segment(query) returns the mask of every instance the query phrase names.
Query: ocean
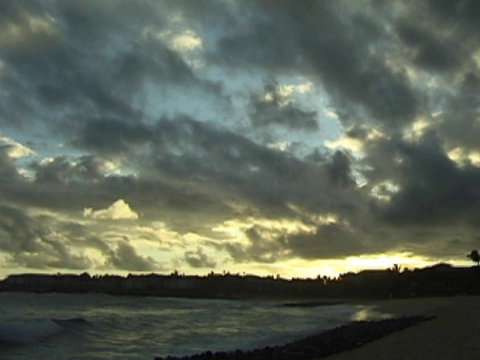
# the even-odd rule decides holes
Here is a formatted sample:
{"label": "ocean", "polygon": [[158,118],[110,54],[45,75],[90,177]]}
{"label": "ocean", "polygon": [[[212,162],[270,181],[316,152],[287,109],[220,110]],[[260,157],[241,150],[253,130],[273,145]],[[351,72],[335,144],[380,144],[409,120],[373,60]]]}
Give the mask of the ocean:
{"label": "ocean", "polygon": [[276,302],[218,300],[117,296],[102,294],[64,294],[52,293],[46,294],[5,292],[0,294],[0,360],[33,359],[153,359],[157,356],[188,355],[206,351],[226,351],[238,349],[249,349],[282,344],[324,330],[344,324],[354,319],[378,318],[383,316],[366,307],[344,304],[339,305],[308,307],[285,307]]}

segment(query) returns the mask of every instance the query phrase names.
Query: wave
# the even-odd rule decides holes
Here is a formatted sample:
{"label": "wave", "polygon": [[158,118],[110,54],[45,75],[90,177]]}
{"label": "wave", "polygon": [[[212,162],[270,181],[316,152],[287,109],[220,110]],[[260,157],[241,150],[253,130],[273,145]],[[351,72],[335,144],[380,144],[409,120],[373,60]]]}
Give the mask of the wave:
{"label": "wave", "polygon": [[59,325],[64,326],[69,326],[85,325],[89,325],[90,323],[88,321],[81,317],[73,317],[75,318],[63,319],[51,319],[51,320]]}
{"label": "wave", "polygon": [[20,320],[0,321],[0,343],[16,345],[24,345],[38,342],[50,337],[58,335],[64,332],[69,327],[87,324],[89,322],[79,316],[75,318],[65,319],[48,319],[26,320]]}

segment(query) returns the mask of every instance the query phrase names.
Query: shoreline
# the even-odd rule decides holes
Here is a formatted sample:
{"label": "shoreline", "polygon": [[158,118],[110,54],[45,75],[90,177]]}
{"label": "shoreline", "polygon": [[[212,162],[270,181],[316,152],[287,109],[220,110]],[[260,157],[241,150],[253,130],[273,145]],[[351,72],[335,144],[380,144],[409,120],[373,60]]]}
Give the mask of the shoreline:
{"label": "shoreline", "polygon": [[332,360],[375,359],[390,360],[428,360],[449,359],[478,360],[480,352],[480,344],[477,337],[480,332],[480,296],[463,296],[441,297],[416,299],[392,300],[381,302],[371,302],[372,306],[381,311],[397,315],[412,315],[420,313],[426,316],[435,316],[434,319],[377,340],[360,347],[336,354],[328,358]]}
{"label": "shoreline", "polygon": [[210,359],[227,360],[245,360],[286,359],[319,360],[326,357],[331,360],[377,359],[386,360],[420,360],[457,359],[476,360],[480,351],[480,344],[477,339],[480,332],[480,296],[454,296],[452,297],[442,297],[361,301],[353,300],[347,303],[365,306],[367,314],[370,311],[386,315],[385,319],[352,321],[348,324],[279,346],[268,346],[262,349],[213,353],[209,351],[199,354],[180,357],[158,357],[154,360],[205,360]]}
{"label": "shoreline", "polygon": [[416,325],[423,322],[433,319],[434,317],[414,316],[390,319],[354,321],[344,325],[282,345],[274,346],[268,346],[263,348],[251,350],[237,350],[229,352],[215,352],[208,351],[198,354],[176,357],[177,356],[157,357],[154,360],[209,360],[213,359],[224,360],[262,360],[266,359],[287,360],[312,360],[327,357],[357,347],[393,333]]}

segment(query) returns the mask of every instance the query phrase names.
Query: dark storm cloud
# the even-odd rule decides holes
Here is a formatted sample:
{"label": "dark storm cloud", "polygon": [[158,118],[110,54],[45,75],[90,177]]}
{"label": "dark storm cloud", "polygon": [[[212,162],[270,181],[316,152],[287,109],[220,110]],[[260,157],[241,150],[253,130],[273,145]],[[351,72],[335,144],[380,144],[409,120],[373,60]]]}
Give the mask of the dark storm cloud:
{"label": "dark storm cloud", "polygon": [[[12,157],[13,145],[0,146],[0,199],[7,205],[0,209],[0,251],[10,255],[10,262],[25,266],[81,269],[99,265],[76,250],[84,248],[102,254],[106,267],[128,270],[151,271],[162,267],[127,239],[104,238],[94,222],[81,223],[83,208],[106,209],[120,198],[139,212],[139,227],[162,221],[168,230],[208,237],[216,246],[175,254],[191,267],[214,267],[218,260],[209,251],[214,248],[227,252],[234,261],[270,263],[294,257],[316,259],[403,249],[425,253],[429,245],[436,244],[435,254],[444,256],[454,246],[477,244],[472,232],[480,226],[474,215],[480,210],[479,168],[470,160],[456,163],[447,156],[450,150],[468,153],[480,150],[479,93],[480,87],[476,39],[480,6],[474,1],[361,2],[341,0],[333,2],[317,1],[92,1],[0,1],[0,122],[3,136],[30,138],[38,155],[34,160]],[[299,222],[313,230],[291,234],[259,223],[245,230],[246,245],[228,241],[211,229],[228,220],[250,218]],[[361,145],[362,154],[323,147],[326,140],[336,136],[322,110],[323,103],[333,108],[346,130],[343,138]],[[298,83],[299,79],[312,82],[312,93],[281,93],[279,83]],[[198,46],[183,53],[172,45],[176,35],[193,34]],[[272,144],[297,141],[303,152],[273,150]],[[61,214],[68,222],[33,215],[30,209]],[[427,128],[412,135],[407,132],[412,122],[424,118]],[[317,219],[331,213],[338,222],[325,224]],[[44,153],[38,143],[42,137],[47,144]],[[268,145],[262,135],[269,132]],[[103,225],[115,229],[113,221]],[[466,225],[457,233],[453,227]]]}
{"label": "dark storm cloud", "polygon": [[39,7],[34,2],[30,1],[19,1],[11,2],[7,1],[0,4],[0,18],[4,21],[17,21],[22,18],[26,11],[32,12],[35,11],[39,11]]}
{"label": "dark storm cloud", "polygon": [[279,232],[273,233],[266,228],[259,225],[253,226],[244,232],[249,242],[248,245],[233,243],[227,243],[223,245],[225,250],[230,254],[235,261],[241,263],[243,262],[254,261],[262,263],[272,263],[293,258],[300,258],[312,260],[319,259],[328,259],[353,255],[366,252],[373,253],[383,250],[384,244],[369,244],[361,230],[352,228],[339,223],[329,223],[317,227],[316,231],[312,232],[301,232],[293,234],[289,234],[285,232]]}
{"label": "dark storm cloud", "polygon": [[269,236],[265,236],[265,231],[268,235],[269,230],[259,225],[248,228],[245,232],[248,241],[247,245],[229,242],[222,244],[224,249],[228,252],[234,261],[240,263],[252,261],[263,263],[273,263],[277,261],[285,260],[289,257],[288,250],[284,243],[285,236],[279,236],[275,237]]}
{"label": "dark storm cloud", "polygon": [[469,150],[480,150],[480,123],[478,120],[479,116],[480,98],[480,74],[477,72],[468,72],[463,78],[456,93],[452,96],[446,99],[446,106],[444,112],[439,117],[439,123],[436,128],[446,140],[451,148],[460,147]]}
{"label": "dark storm cloud", "polygon": [[[250,105],[251,109],[250,116],[252,123],[256,126],[263,127],[271,125],[278,125],[295,130],[312,131],[319,129],[317,118],[318,115],[316,111],[306,111],[299,108],[290,102],[282,103],[289,100],[282,98],[278,90],[278,84],[273,83],[265,85],[264,93],[259,96],[252,96],[250,100]],[[266,95],[271,97],[266,99]]]}
{"label": "dark storm cloud", "polygon": [[122,269],[132,271],[150,271],[159,270],[160,268],[156,261],[150,257],[147,257],[140,255],[136,252],[135,248],[130,245],[127,240],[120,242],[115,250],[111,252],[109,260],[114,267],[118,269]]}
{"label": "dark storm cloud", "polygon": [[401,2],[396,2],[403,10],[403,16],[398,16],[394,11],[384,12],[393,22],[396,36],[402,41],[405,48],[401,49],[404,54],[408,53],[407,57],[412,56],[413,64],[439,77],[444,77],[450,81],[452,73],[456,76],[468,70],[477,69],[472,57],[478,49],[475,33],[478,29],[478,18],[480,18],[480,8],[476,1],[434,1],[428,0],[415,3],[415,6]]}
{"label": "dark storm cloud", "polygon": [[[57,15],[50,3],[39,11],[31,12],[24,8],[20,10],[22,16],[10,20],[13,26],[18,27],[21,39],[14,42],[14,37],[10,47],[8,42],[2,46],[2,58],[9,70],[7,79],[17,90],[13,94],[8,108],[14,113],[22,110],[22,97],[29,97],[35,100],[30,106],[32,112],[36,110],[36,106],[44,105],[49,106],[82,105],[90,107],[95,105],[116,113],[134,114],[133,110],[124,102],[113,95],[105,88],[107,84],[98,80],[102,78],[106,79],[102,72],[87,64],[91,60],[103,64],[105,60],[98,48],[97,57],[78,46],[76,37],[68,39],[61,38],[66,35],[63,31],[62,22],[54,19]],[[30,24],[34,21],[44,22],[38,31]],[[91,11],[91,17],[96,15],[96,9],[85,7]],[[106,24],[106,22],[91,21],[100,24]],[[64,2],[60,4],[73,4],[74,2]],[[98,34],[111,33],[108,31],[103,31]],[[85,30],[75,35],[85,34]]]}
{"label": "dark storm cloud", "polygon": [[154,2],[141,0],[136,2],[122,0],[115,2],[108,1],[104,2],[98,2],[93,0],[81,1],[83,2],[71,1],[63,1],[54,3],[55,8],[52,13],[59,16],[62,21],[66,31],[69,35],[87,43],[94,41],[94,44],[103,45],[110,40],[118,40],[125,36],[133,36],[138,30],[142,31],[144,23],[153,23],[162,28],[164,22],[161,11]]}
{"label": "dark storm cloud", "polygon": [[85,257],[73,254],[71,250],[62,241],[55,239],[49,226],[49,219],[42,217],[35,218],[30,216],[21,210],[12,207],[2,206],[0,210],[0,249],[9,254],[8,261],[16,265],[37,268],[55,268],[82,269],[92,265]]}
{"label": "dark storm cloud", "polygon": [[[395,229],[407,228],[411,226],[419,228],[429,228],[436,233],[435,227],[442,228],[446,226],[464,226],[466,230],[470,227],[478,227],[478,221],[475,216],[480,204],[479,191],[480,172],[479,168],[468,163],[462,165],[451,160],[446,153],[445,138],[442,134],[434,130],[429,130],[416,140],[407,140],[397,137],[376,139],[375,141],[365,141],[365,148],[366,156],[362,161],[370,167],[364,174],[368,180],[368,185],[365,189],[372,189],[376,187],[376,194],[391,197],[387,202],[371,200],[372,215],[381,222],[377,226],[382,227],[386,224],[393,225]],[[366,135],[361,130],[349,132],[358,139],[365,139]],[[393,185],[394,189],[388,188],[388,184]],[[431,241],[435,241],[435,236],[431,236]]]}
{"label": "dark storm cloud", "polygon": [[[161,219],[169,223],[172,228],[181,231],[197,231],[209,229],[216,220],[224,221],[234,212],[218,192],[218,189],[205,182],[196,183],[174,177],[167,171],[170,176],[159,176],[158,171],[152,176],[150,157],[146,159],[138,159],[138,164],[144,160],[146,164],[141,177],[126,175],[108,174],[104,159],[93,156],[60,156],[44,162],[35,162],[30,165],[33,181],[20,176],[13,161],[5,154],[6,166],[10,167],[11,173],[3,172],[5,186],[0,187],[0,195],[6,201],[27,208],[32,206],[61,212],[75,218],[81,215],[84,208],[93,208],[102,209],[107,208],[118,199],[123,199],[134,208],[141,209],[142,217],[147,221],[154,221]],[[73,238],[88,236],[74,232],[70,235]],[[61,233],[70,233],[69,228],[62,227]],[[190,225],[186,229],[184,220]]]}
{"label": "dark storm cloud", "polygon": [[474,0],[451,0],[453,1],[445,0],[427,0],[431,7],[431,11],[441,18],[441,20],[455,23],[459,25],[467,31],[469,31],[477,29],[479,25],[480,13],[480,4]]}
{"label": "dark storm cloud", "polygon": [[147,35],[145,40],[138,44],[128,51],[119,55],[118,59],[114,60],[118,63],[117,75],[121,88],[126,90],[132,86],[141,91],[143,85],[147,80],[160,83],[168,82],[172,84],[182,85],[200,85],[200,81],[198,81],[190,68],[181,60],[177,54],[155,39],[153,39],[151,35]]}
{"label": "dark storm cloud", "polygon": [[417,144],[401,144],[397,152],[401,158],[400,175],[396,180],[400,182],[401,190],[393,196],[383,215],[386,220],[395,224],[435,224],[440,225],[446,222],[458,223],[463,222],[478,226],[479,222],[475,215],[480,209],[480,168],[469,165],[461,167],[447,157],[443,150],[441,141],[435,133],[428,131]]}
{"label": "dark storm cloud", "polygon": [[53,159],[52,161],[43,163],[32,163],[31,167],[35,172],[35,182],[40,183],[50,183],[54,184],[67,183],[73,181],[79,181],[90,182],[103,179],[104,175],[104,170],[100,161],[92,156],[84,156],[79,159],[79,162],[73,162],[65,156],[61,156]]}
{"label": "dark storm cloud", "polygon": [[369,132],[367,128],[359,126],[355,126],[346,130],[346,137],[360,142],[364,147],[365,157],[356,162],[362,169],[362,175],[366,177],[371,187],[391,179],[396,184],[397,179],[400,175],[398,167],[398,148],[403,141],[396,133],[392,135],[375,139],[369,139]]}
{"label": "dark storm cloud", "polygon": [[[92,229],[84,225],[73,222],[64,222],[56,224],[56,228],[60,230],[69,237],[68,244],[74,247],[84,249],[88,248],[98,250],[104,256],[106,260],[104,264],[91,264],[90,267],[95,266],[105,268],[112,268],[120,270],[139,271],[148,271],[161,270],[161,266],[154,260],[150,257],[139,254],[135,248],[130,244],[130,240],[124,236],[122,240],[115,246],[111,246],[108,241],[104,240],[92,233]],[[62,268],[59,264],[57,267]]]}
{"label": "dark storm cloud", "polygon": [[151,134],[148,128],[140,124],[131,124],[115,119],[99,119],[89,121],[74,140],[73,143],[76,146],[97,152],[109,154],[117,154],[123,152],[128,152],[131,145],[140,144],[151,141]]}
{"label": "dark storm cloud", "polygon": [[[4,186],[10,184],[18,179],[18,172],[17,167],[12,159],[9,154],[12,148],[12,145],[7,144],[3,145],[0,145],[0,183]],[[1,190],[0,193],[1,195]]]}
{"label": "dark storm cloud", "polygon": [[350,201],[343,195],[335,190],[335,186],[329,186],[329,179],[339,182],[347,181],[348,170],[335,162],[328,170],[324,165],[303,162],[283,152],[275,151],[259,145],[245,137],[232,132],[190,119],[163,120],[157,125],[156,148],[152,158],[159,173],[170,177],[193,181],[199,186],[207,186],[228,198],[233,198],[237,201],[247,201],[261,211],[284,213],[290,212],[286,206],[289,202],[315,210],[334,208]]}
{"label": "dark storm cloud", "polygon": [[78,255],[74,254],[64,241],[45,238],[44,240],[50,251],[30,253],[23,252],[14,257],[15,262],[26,267],[41,268],[43,263],[45,268],[70,269],[74,269],[79,270],[88,268],[95,265],[86,257],[82,255]]}
{"label": "dark storm cloud", "polygon": [[444,133],[434,129],[439,124],[435,122],[430,130],[424,130],[423,134],[407,138],[395,135],[372,138],[366,127],[353,127],[345,133],[351,138],[362,142],[365,155],[358,163],[368,184],[358,189],[370,198],[369,205],[364,204],[360,205],[365,212],[363,218],[352,219],[356,243],[363,244],[364,252],[371,253],[388,250],[405,251],[429,257],[440,257],[457,256],[458,249],[453,246],[451,239],[456,238],[463,244],[475,244],[474,235],[479,224],[477,217],[480,202],[479,193],[480,170],[469,162],[459,163],[452,161],[447,154],[448,148],[446,144],[450,141]]}
{"label": "dark storm cloud", "polygon": [[[42,269],[82,269],[99,267],[114,268],[120,270],[141,271],[160,270],[158,263],[151,258],[138,254],[134,247],[125,239],[113,248],[104,241],[93,235],[89,229],[83,225],[72,222],[63,222],[47,216],[32,216],[17,208],[2,206],[0,210],[0,250],[7,253],[7,262],[13,266],[21,266]],[[105,265],[96,263],[83,254],[86,249],[98,249],[106,259]],[[64,238],[57,238],[60,232]]]}
{"label": "dark storm cloud", "polygon": [[[24,185],[21,191],[24,202],[77,212],[86,207],[105,208],[120,197],[142,213],[142,219],[151,221],[160,218],[177,231],[197,231],[204,235],[217,236],[210,231],[213,226],[234,216],[249,216],[256,213],[265,216],[296,216],[290,208],[292,204],[313,212],[338,211],[354,214],[365,200],[363,195],[349,192],[356,188],[351,173],[350,159],[340,151],[331,158],[325,157],[321,163],[299,161],[287,153],[269,149],[227,129],[181,116],[173,119],[164,118],[152,125],[126,125],[109,127],[99,139],[106,138],[103,147],[95,147],[95,142],[88,143],[85,139],[96,132],[89,123],[81,133],[78,142],[90,146],[101,156],[125,151],[130,157],[129,162],[136,170],[137,176],[107,175],[101,167],[100,157],[70,158],[61,157],[32,167],[36,170],[37,187],[26,190]],[[127,151],[136,144],[142,145],[141,157]],[[241,204],[247,208],[246,213],[239,213],[233,204]],[[63,193],[69,197],[59,196]]]}
{"label": "dark storm cloud", "polygon": [[284,2],[280,8],[271,2],[254,2],[260,12],[257,17],[253,16],[248,30],[224,37],[220,42],[220,53],[227,63],[239,66],[248,66],[255,65],[265,69],[275,68],[285,71],[297,70],[305,74],[314,73],[322,80],[334,97],[339,96],[338,102],[350,101],[363,106],[376,118],[391,125],[402,124],[409,121],[415,113],[418,105],[416,97],[407,80],[401,73],[395,72],[387,67],[381,51],[371,51],[365,43],[371,42],[373,47],[376,42],[384,40],[386,31],[371,18],[357,18],[353,25],[342,20],[347,13],[332,3],[309,1],[304,1],[300,4],[296,2]]}
{"label": "dark storm cloud", "polygon": [[[10,254],[7,258],[7,264],[12,267],[18,267],[18,266],[35,269],[57,269],[61,270],[65,269],[74,270],[80,270],[92,267],[92,263],[83,257],[73,255],[68,253],[66,258],[59,258],[55,256],[57,254],[36,252],[37,253],[28,253]],[[62,243],[55,243],[61,247]]]}
{"label": "dark storm cloud", "polygon": [[3,250],[18,252],[34,252],[40,250],[42,247],[42,240],[48,232],[44,227],[37,223],[23,212],[20,210],[12,207],[2,206],[0,209],[0,228],[2,232],[1,240],[1,246]]}
{"label": "dark storm cloud", "polygon": [[[106,163],[104,159],[90,155],[76,157],[72,156],[60,156],[39,162],[35,161],[31,162],[27,168],[31,177],[20,176],[17,168],[18,164],[9,157],[5,157],[6,163],[11,171],[0,189],[0,196],[10,203],[19,205],[27,209],[31,206],[65,212],[70,214],[81,213],[84,207],[100,204],[104,207],[105,203],[109,205],[119,198],[119,194],[126,195],[125,186],[120,185],[112,186],[113,179],[108,176]],[[6,177],[7,171],[1,172]]]}
{"label": "dark storm cloud", "polygon": [[363,235],[357,230],[353,231],[340,224],[332,223],[318,227],[316,232],[312,234],[301,234],[290,236],[286,239],[286,247],[291,250],[292,255],[302,258],[309,259],[333,258],[364,253],[366,249],[374,253],[373,249],[367,249],[362,245]]}
{"label": "dark storm cloud", "polygon": [[336,151],[333,155],[331,161],[327,166],[329,179],[334,184],[340,187],[352,187],[356,185],[356,183],[352,175],[351,168],[351,161],[349,157],[340,151]]}
{"label": "dark storm cloud", "polygon": [[376,55],[369,53],[367,48],[362,44],[362,39],[355,36],[352,28],[350,34],[345,33],[345,28],[338,24],[334,24],[334,28],[324,30],[326,34],[316,37],[317,31],[314,26],[315,22],[312,18],[312,29],[304,34],[305,55],[314,68],[319,74],[324,83],[330,88],[334,95],[340,96],[341,101],[351,101],[363,106],[378,120],[391,126],[402,125],[410,120],[417,111],[417,100],[404,75],[400,73],[396,73],[387,67],[381,54]]}
{"label": "dark storm cloud", "polygon": [[189,251],[185,252],[184,258],[185,260],[191,267],[196,268],[204,268],[202,267],[211,268],[215,268],[216,264],[216,262],[212,259],[206,254],[205,254],[201,248],[198,248],[197,251]]}
{"label": "dark storm cloud", "polygon": [[449,39],[443,39],[435,37],[435,29],[423,29],[413,24],[407,23],[401,23],[397,28],[397,33],[407,46],[414,50],[414,62],[419,66],[432,71],[446,71],[457,68],[461,63],[459,57],[463,56],[458,50],[454,50],[456,45]]}
{"label": "dark storm cloud", "polygon": [[[221,98],[221,87],[208,81],[198,79],[179,54],[168,48],[162,40],[156,38],[154,34],[163,30],[165,14],[157,4],[146,1],[135,2],[125,1],[118,3],[107,1],[99,3],[94,1],[78,2],[72,1],[48,2],[32,2],[32,6],[9,6],[7,27],[16,28],[22,39],[0,41],[1,59],[8,70],[3,76],[2,81],[7,86],[2,98],[2,121],[11,126],[17,126],[33,119],[52,125],[55,133],[69,133],[77,130],[77,125],[95,116],[123,119],[128,122],[136,122],[144,117],[143,103],[151,86],[172,92],[181,91],[185,86],[192,92],[200,91]],[[31,25],[36,21],[43,25]]]}
{"label": "dark storm cloud", "polygon": [[80,248],[87,248],[100,250],[99,251],[104,254],[110,254],[111,251],[109,245],[96,234],[87,225],[72,221],[63,221],[55,224],[55,228],[60,232],[65,235],[71,245]]}

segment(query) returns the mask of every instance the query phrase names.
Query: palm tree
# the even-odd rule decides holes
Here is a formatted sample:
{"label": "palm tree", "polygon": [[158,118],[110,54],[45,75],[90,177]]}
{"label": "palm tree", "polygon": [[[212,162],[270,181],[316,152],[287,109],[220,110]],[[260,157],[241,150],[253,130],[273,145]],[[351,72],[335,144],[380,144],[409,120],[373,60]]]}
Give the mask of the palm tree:
{"label": "palm tree", "polygon": [[397,264],[394,264],[392,268],[392,271],[396,273],[400,273],[401,269],[401,266]]}
{"label": "palm tree", "polygon": [[478,251],[476,250],[472,250],[470,254],[467,255],[467,257],[471,259],[473,261],[477,263],[477,266],[480,266],[480,255]]}

